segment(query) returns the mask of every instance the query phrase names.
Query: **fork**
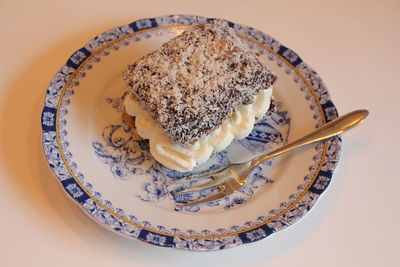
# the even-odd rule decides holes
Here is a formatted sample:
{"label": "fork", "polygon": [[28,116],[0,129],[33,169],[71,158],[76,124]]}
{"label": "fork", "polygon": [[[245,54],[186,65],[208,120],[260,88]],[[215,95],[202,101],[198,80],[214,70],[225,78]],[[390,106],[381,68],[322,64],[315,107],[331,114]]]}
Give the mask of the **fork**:
{"label": "fork", "polygon": [[176,196],[198,192],[212,189],[213,193],[211,195],[198,200],[192,201],[185,203],[179,203],[180,206],[191,206],[218,200],[233,194],[241,189],[248,180],[251,173],[259,164],[272,158],[282,154],[315,142],[324,140],[338,135],[352,128],[360,123],[368,116],[369,112],[366,110],[356,110],[340,117],[324,125],[310,133],[300,138],[273,151],[250,160],[243,163],[232,164],[212,174],[208,174],[197,177],[192,176],[183,178],[170,185],[178,185],[190,181],[198,181],[209,178],[209,182],[180,191],[173,193]]}

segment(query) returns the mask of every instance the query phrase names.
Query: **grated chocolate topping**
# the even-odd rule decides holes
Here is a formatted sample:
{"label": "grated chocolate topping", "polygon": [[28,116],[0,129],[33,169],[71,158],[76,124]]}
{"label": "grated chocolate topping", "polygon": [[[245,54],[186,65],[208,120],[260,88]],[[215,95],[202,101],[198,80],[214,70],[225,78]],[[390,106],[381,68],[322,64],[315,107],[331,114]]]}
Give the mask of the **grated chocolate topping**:
{"label": "grated chocolate topping", "polygon": [[154,120],[158,122],[172,141],[181,145],[185,145],[194,142],[207,135],[221,125],[233,112],[238,105],[252,104],[260,90],[268,88],[274,84],[278,77],[265,67],[255,54],[248,50],[232,29],[223,20],[214,20],[203,24],[198,25],[163,44],[161,48],[143,57],[126,69],[123,74],[124,79],[145,110],[149,111]]}

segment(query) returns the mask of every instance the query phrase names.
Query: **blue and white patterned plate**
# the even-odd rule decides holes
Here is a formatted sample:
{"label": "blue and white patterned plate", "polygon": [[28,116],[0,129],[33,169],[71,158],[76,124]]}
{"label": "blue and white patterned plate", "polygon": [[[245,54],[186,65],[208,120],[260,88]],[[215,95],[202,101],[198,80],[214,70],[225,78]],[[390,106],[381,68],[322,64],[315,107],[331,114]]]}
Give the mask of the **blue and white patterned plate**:
{"label": "blue and white patterned plate", "polygon": [[[168,185],[184,175],[166,168],[155,162],[149,152],[148,143],[133,133],[131,127],[122,119],[123,107],[121,103],[127,90],[120,76],[124,68],[142,56],[156,49],[164,42],[197,24],[205,22],[209,18],[181,15],[173,15],[141,20],[108,31],[96,37],[72,55],[61,69],[56,73],[47,90],[41,121],[43,132],[43,147],[50,166],[66,191],[92,218],[109,229],[130,238],[136,238],[154,245],[191,250],[217,250],[257,241],[294,223],[310,210],[321,193],[327,188],[339,158],[341,143],[340,138],[333,138],[278,158],[259,166],[246,186],[233,196],[201,206],[181,208],[176,204],[186,200],[176,198]],[[279,106],[276,112],[258,122],[250,136],[243,140],[236,141],[226,150],[216,154],[205,164],[197,168],[192,172],[201,172],[231,162],[237,162],[265,152],[296,138],[337,117],[337,112],[321,79],[297,54],[270,36],[252,28],[229,22],[239,36],[279,76],[274,93]]]}

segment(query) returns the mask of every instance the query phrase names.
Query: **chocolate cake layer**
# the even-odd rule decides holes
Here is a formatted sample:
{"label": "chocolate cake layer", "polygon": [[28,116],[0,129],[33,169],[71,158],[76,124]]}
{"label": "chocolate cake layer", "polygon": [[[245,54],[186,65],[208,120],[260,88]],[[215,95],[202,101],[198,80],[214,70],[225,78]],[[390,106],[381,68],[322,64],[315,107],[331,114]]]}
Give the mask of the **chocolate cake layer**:
{"label": "chocolate cake layer", "polygon": [[238,105],[252,103],[256,94],[261,90],[272,86],[278,77],[267,69],[254,53],[250,52],[225,21],[215,20],[197,26],[190,30],[184,32],[163,45],[160,49],[143,57],[126,69],[123,74],[124,79],[145,110],[149,111],[152,116],[161,126],[172,141],[182,145],[191,143],[208,134],[222,124],[225,119],[229,117]]}

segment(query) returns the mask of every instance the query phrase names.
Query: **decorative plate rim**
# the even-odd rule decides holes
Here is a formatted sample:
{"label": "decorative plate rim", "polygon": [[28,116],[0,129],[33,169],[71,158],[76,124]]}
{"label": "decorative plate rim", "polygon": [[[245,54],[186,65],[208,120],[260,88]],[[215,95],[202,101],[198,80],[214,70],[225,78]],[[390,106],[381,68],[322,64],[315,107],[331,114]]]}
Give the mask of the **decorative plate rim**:
{"label": "decorative plate rim", "polygon": [[[92,218],[98,223],[126,237],[138,239],[157,246],[170,247],[192,250],[212,250],[228,248],[262,239],[296,222],[307,213],[315,203],[317,199],[327,188],[340,157],[341,145],[341,138],[337,137],[323,142],[323,152],[315,176],[296,201],[280,213],[271,219],[262,223],[237,232],[227,234],[207,236],[188,236],[165,233],[130,222],[107,209],[104,205],[96,201],[79,182],[71,171],[62,153],[62,148],[57,131],[59,110],[63,93],[83,64],[94,55],[118,41],[133,35],[146,31],[164,28],[189,27],[195,24],[214,19],[197,16],[187,15],[170,15],[160,17],[137,20],[129,24],[113,28],[97,36],[88,42],[85,46],[73,53],[66,63],[55,75],[47,90],[41,118],[43,148],[45,147],[46,135],[50,132],[55,132],[56,138],[53,142],[54,148],[52,152],[59,156],[56,162],[49,157],[48,152],[44,148],[44,153],[51,169],[69,196]],[[268,35],[249,27],[227,21],[230,26],[236,29],[239,36],[268,50],[291,67],[305,83],[315,99],[324,123],[336,118],[338,114],[326,87],[317,73],[304,62],[297,54]],[[98,205],[112,216],[116,216],[115,220],[122,220],[117,227],[105,223],[91,213],[84,205],[88,199],[94,199],[93,205]],[[284,215],[297,207],[308,193],[310,200],[305,206],[298,216],[292,220],[278,221]],[[73,184],[86,193],[77,197],[72,194],[66,187]],[[334,144],[334,153],[329,154],[328,147]],[[315,184],[323,177],[324,182],[316,188]],[[103,40],[108,34],[113,35],[111,39]],[[58,83],[61,78],[65,83]],[[56,99],[57,105],[51,103]]]}

